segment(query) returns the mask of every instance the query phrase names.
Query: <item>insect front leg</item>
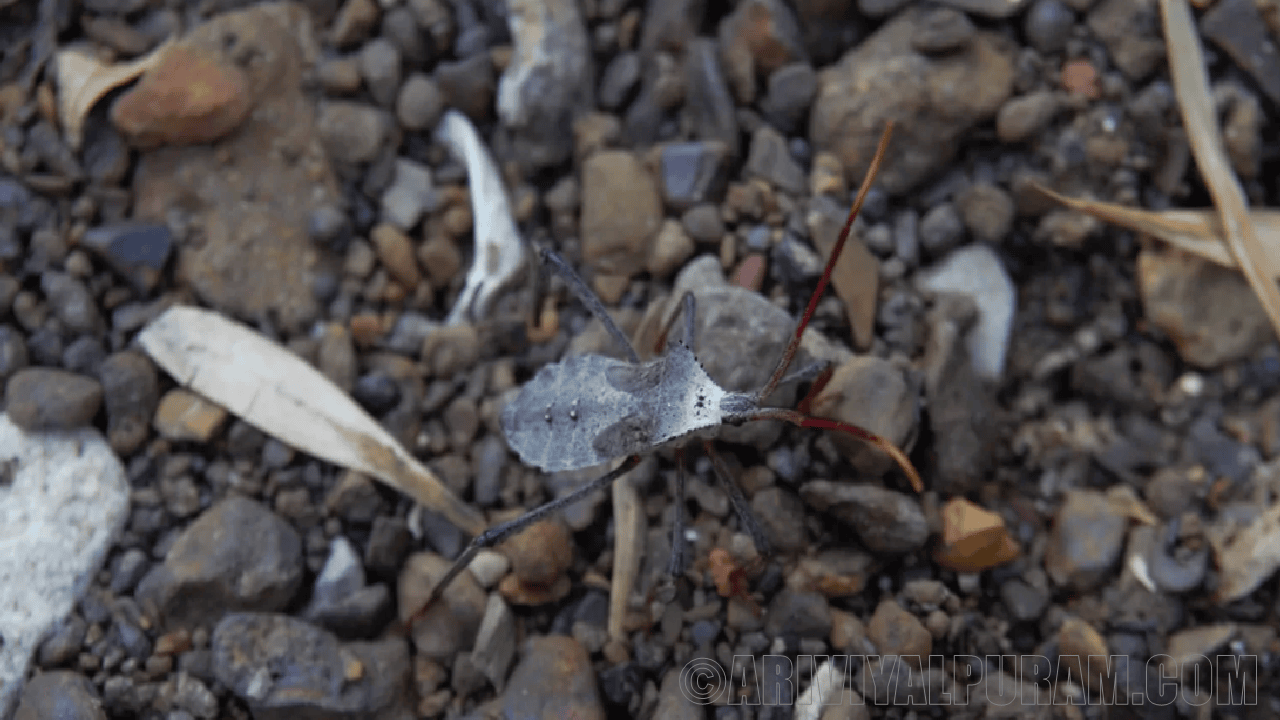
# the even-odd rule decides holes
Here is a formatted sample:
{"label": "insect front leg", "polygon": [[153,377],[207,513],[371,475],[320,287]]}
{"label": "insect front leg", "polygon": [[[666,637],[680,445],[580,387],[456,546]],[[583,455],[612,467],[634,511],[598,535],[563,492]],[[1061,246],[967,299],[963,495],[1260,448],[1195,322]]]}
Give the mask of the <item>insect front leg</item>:
{"label": "insect front leg", "polygon": [[682,296],[680,305],[667,321],[655,345],[654,351],[659,354],[663,351],[668,336],[677,318],[683,315],[685,322],[684,335],[682,341],[691,351],[696,352],[695,326],[696,322],[696,299],[691,291],[686,291]]}
{"label": "insect front leg", "polygon": [[548,247],[543,247],[540,251],[541,259],[556,271],[583,305],[602,322],[606,330],[626,351],[629,359],[632,363],[639,364],[640,360],[630,341],[614,322],[606,310],[602,302],[595,293],[591,291],[587,285],[565,259]]}

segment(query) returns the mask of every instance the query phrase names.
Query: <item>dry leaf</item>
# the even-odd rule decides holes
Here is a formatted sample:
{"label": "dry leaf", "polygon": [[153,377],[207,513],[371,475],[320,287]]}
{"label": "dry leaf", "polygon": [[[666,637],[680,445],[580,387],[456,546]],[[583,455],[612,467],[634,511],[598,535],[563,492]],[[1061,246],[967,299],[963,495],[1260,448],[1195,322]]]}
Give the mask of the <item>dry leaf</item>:
{"label": "dry leaf", "polygon": [[1020,551],[1018,545],[1008,533],[1002,517],[962,498],[954,498],[942,510],[943,527],[942,542],[935,555],[937,562],[957,572],[978,572],[1015,559]]}
{"label": "dry leaf", "polygon": [[1229,603],[1248,595],[1270,577],[1280,565],[1280,504],[1276,504],[1260,515],[1247,527],[1240,531],[1232,540],[1221,546],[1215,546],[1221,580],[1215,595],[1216,601],[1223,604]]}
{"label": "dry leaf", "polygon": [[58,52],[56,60],[60,121],[71,149],[79,149],[82,139],[84,120],[96,103],[110,91],[134,79],[157,63],[171,43],[167,41],[147,55],[130,62],[107,65],[101,62],[87,47],[68,48]]}
{"label": "dry leaf", "polygon": [[146,352],[177,381],[221,405],[255,427],[289,445],[337,465],[369,474],[408,494],[424,506],[445,516],[450,522],[474,536],[486,530],[482,515],[461,501],[430,472],[405,451],[392,436],[331,381],[301,358],[243,325],[206,310],[176,305],[148,325],[138,337]]}
{"label": "dry leaf", "polygon": [[[1226,245],[1226,239],[1217,210],[1182,210],[1152,211],[1111,203],[1064,196],[1034,182],[1034,187],[1052,199],[1072,209],[1140,233],[1144,233],[1166,242],[1182,250],[1224,267],[1238,268],[1238,264]],[[1266,240],[1262,251],[1271,253],[1273,263],[1280,264],[1280,211],[1268,209],[1254,209],[1249,214],[1259,232]]]}
{"label": "dry leaf", "polygon": [[1219,212],[1228,247],[1268,313],[1276,331],[1280,332],[1280,263],[1267,254],[1250,219],[1243,190],[1231,169],[1217,122],[1215,105],[1211,96],[1203,52],[1187,0],[1160,0],[1171,75],[1193,155]]}

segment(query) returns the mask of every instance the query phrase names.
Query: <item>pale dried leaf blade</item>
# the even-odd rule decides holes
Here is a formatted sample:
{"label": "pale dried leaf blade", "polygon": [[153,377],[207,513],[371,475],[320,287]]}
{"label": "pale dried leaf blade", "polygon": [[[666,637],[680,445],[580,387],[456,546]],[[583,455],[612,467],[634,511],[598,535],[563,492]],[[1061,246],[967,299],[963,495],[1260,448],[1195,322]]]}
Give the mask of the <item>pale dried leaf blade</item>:
{"label": "pale dried leaf blade", "polygon": [[461,501],[430,472],[402,449],[394,438],[332,382],[300,357],[243,325],[206,310],[176,305],[151,322],[138,337],[146,352],[177,381],[221,405],[255,427],[289,445],[337,465],[367,473],[408,494],[424,506],[445,516],[455,525],[475,536],[485,529],[483,517]]}
{"label": "pale dried leaf blade", "polygon": [[497,291],[513,280],[525,262],[525,247],[518,233],[498,168],[474,126],[463,114],[455,110],[448,110],[440,121],[436,136],[466,165],[474,223],[475,253],[463,287],[447,320],[449,324],[483,318]]}
{"label": "pale dried leaf blade", "polygon": [[[1069,197],[1056,192],[1038,183],[1032,185],[1044,195],[1069,208],[1089,215],[1097,219],[1158,238],[1186,251],[1225,267],[1233,268],[1237,265],[1223,243],[1215,213],[1211,211],[1175,211],[1176,214],[1147,211],[1137,208],[1087,199]],[[1211,222],[1206,216],[1212,216]]]}
{"label": "pale dried leaf blade", "polygon": [[67,142],[74,149],[79,149],[82,141],[84,120],[97,102],[110,91],[134,79],[155,65],[171,44],[167,42],[146,55],[131,62],[108,65],[102,62],[86,48],[77,47],[60,50],[56,57],[56,69],[59,99],[59,120],[64,130]]}
{"label": "pale dried leaf blade", "polygon": [[[1179,249],[1224,267],[1238,269],[1238,264],[1228,248],[1219,215],[1216,210],[1176,210],[1154,211],[1088,199],[1065,196],[1033,181],[1033,186],[1048,197],[1069,208],[1136,232],[1146,234],[1168,243]],[[1262,241],[1262,249],[1269,257],[1269,262],[1280,266],[1280,211],[1272,209],[1250,209],[1249,214]]]}
{"label": "pale dried leaf blade", "polygon": [[1278,334],[1280,330],[1280,264],[1264,250],[1250,219],[1243,190],[1231,169],[1217,123],[1214,103],[1211,97],[1203,53],[1186,0],[1160,0],[1172,79],[1194,157],[1219,212],[1228,246],[1267,312]]}
{"label": "pale dried leaf blade", "polygon": [[1218,563],[1221,579],[1215,598],[1220,603],[1226,604],[1246,596],[1268,579],[1280,565],[1280,503],[1273,506],[1259,516],[1218,553]]}

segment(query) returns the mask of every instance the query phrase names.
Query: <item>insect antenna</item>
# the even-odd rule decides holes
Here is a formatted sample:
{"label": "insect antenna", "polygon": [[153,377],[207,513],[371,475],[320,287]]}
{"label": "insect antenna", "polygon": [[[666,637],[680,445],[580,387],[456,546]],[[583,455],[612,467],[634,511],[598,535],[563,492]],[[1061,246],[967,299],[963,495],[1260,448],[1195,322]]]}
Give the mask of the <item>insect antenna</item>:
{"label": "insect antenna", "polygon": [[[756,396],[758,403],[774,392],[783,379],[797,351],[804,331],[811,320],[817,305],[830,280],[835,265],[851,232],[852,226],[863,204],[885,154],[894,127],[890,121],[883,133],[854,203],[828,259],[821,277],[791,340],[770,379]],[[862,428],[843,422],[813,416],[809,414],[812,401],[830,379],[832,370],[829,368],[818,377],[796,410],[777,408],[763,408],[751,419],[778,419],[788,421],[801,427],[835,430],[849,435],[876,446],[892,457],[908,477],[916,492],[923,492],[923,485],[918,473],[906,455],[891,442]]]}
{"label": "insect antenna", "polygon": [[756,396],[757,402],[762,401],[774,392],[781,382],[796,354],[804,331],[811,320],[817,305],[829,282],[836,263],[850,234],[853,223],[863,204],[886,151],[892,133],[893,125],[891,120],[886,126],[858,194],[829,257],[821,277],[811,296],[808,304],[791,340],[769,380]]}

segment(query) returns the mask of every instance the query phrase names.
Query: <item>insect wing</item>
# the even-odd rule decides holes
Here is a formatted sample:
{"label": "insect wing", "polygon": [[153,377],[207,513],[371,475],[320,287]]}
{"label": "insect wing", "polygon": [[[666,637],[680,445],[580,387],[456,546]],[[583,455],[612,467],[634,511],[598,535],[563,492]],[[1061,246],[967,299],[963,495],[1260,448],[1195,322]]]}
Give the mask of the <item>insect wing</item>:
{"label": "insect wing", "polygon": [[617,359],[585,354],[543,367],[503,411],[502,424],[508,443],[524,462],[550,472],[592,467],[651,447],[652,417],[645,404],[646,389],[656,382],[657,374],[645,371],[652,363],[636,366]]}

